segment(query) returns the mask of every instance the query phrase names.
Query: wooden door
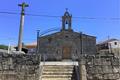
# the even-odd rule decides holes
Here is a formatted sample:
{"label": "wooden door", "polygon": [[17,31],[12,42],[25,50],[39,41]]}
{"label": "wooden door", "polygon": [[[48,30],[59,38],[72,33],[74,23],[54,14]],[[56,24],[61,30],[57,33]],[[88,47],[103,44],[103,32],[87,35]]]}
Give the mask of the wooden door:
{"label": "wooden door", "polygon": [[66,46],[64,47],[63,48],[63,59],[70,59],[71,57],[71,47]]}

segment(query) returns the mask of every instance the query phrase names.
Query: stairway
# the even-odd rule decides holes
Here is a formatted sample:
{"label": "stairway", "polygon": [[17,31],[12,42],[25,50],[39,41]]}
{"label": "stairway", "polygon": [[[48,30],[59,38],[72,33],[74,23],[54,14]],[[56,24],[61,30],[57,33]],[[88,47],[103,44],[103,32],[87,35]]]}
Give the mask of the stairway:
{"label": "stairway", "polygon": [[41,80],[72,80],[73,77],[74,65],[43,65],[42,75],[41,76]]}

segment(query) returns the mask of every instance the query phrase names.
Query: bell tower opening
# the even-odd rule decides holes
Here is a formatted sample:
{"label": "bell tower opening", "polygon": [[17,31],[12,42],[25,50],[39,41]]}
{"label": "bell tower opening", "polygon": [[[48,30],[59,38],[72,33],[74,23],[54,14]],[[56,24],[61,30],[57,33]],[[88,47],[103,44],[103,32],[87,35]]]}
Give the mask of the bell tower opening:
{"label": "bell tower opening", "polygon": [[62,29],[60,30],[64,31],[65,30],[72,31],[72,27],[71,29],[72,25],[72,15],[69,14],[68,9],[66,9],[66,13],[65,11],[64,16],[62,16]]}
{"label": "bell tower opening", "polygon": [[68,29],[69,28],[68,21],[67,19],[65,22],[65,29]]}

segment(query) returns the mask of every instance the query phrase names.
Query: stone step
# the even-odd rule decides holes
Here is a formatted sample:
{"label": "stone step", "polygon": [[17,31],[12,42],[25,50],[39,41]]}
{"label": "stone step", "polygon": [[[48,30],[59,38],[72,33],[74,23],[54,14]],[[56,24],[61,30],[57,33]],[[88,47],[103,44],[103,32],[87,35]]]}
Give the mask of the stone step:
{"label": "stone step", "polygon": [[73,70],[73,68],[53,68],[55,67],[51,68],[53,67],[49,68],[43,67],[44,70]]}
{"label": "stone step", "polygon": [[72,73],[74,71],[72,70],[66,70],[68,69],[60,70],[53,70],[55,69],[51,70],[52,69],[48,70],[44,70],[43,68],[43,73],[47,72],[52,73],[63,73],[61,72],[66,73],[64,72],[68,73]]}
{"label": "stone step", "polygon": [[42,80],[71,80],[71,78],[42,78]]}
{"label": "stone step", "polygon": [[72,73],[44,73],[41,75],[72,75]]}
{"label": "stone step", "polygon": [[42,75],[42,78],[71,78],[73,76],[71,75]]}
{"label": "stone step", "polygon": [[43,66],[43,69],[46,70],[73,70],[73,66]]}
{"label": "stone step", "polygon": [[71,65],[67,66],[69,65],[45,65],[42,67],[49,68],[73,68],[75,66]]}
{"label": "stone step", "polygon": [[67,66],[71,66],[72,64],[72,66],[76,65],[77,67],[78,63],[77,61],[47,61],[45,62],[41,62],[40,65],[58,65],[61,66],[61,65],[65,66],[63,65]]}
{"label": "stone step", "polygon": [[44,70],[73,70],[73,68],[45,68],[43,67]]}
{"label": "stone step", "polygon": [[44,70],[72,70],[74,68],[49,68],[43,67]]}
{"label": "stone step", "polygon": [[62,68],[58,67],[42,67],[45,69],[73,69],[73,67],[68,67],[64,68],[66,67],[60,67]]}
{"label": "stone step", "polygon": [[73,68],[42,68],[45,70],[64,70],[62,71],[67,70],[73,70]]}
{"label": "stone step", "polygon": [[66,71],[62,72],[63,71],[55,72],[48,72],[50,71],[46,72],[48,71],[45,72],[44,70],[43,74],[51,74],[49,73],[54,74],[59,74],[57,73],[62,74],[72,74],[74,72],[70,71]]}

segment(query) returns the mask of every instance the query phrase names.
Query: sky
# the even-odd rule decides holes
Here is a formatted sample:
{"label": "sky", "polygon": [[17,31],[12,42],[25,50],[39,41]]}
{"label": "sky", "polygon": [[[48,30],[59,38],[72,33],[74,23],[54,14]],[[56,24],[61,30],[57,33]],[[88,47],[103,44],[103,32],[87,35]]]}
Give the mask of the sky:
{"label": "sky", "polygon": [[42,33],[52,28],[61,28],[61,18],[60,16],[63,16],[66,8],[68,8],[69,13],[72,14],[72,28],[73,30],[78,32],[82,32],[89,35],[96,36],[98,42],[105,40],[109,37],[108,36],[111,38],[115,38],[120,39],[120,0],[1,0],[0,3],[0,44],[4,44],[8,45],[9,44],[13,45],[17,45],[18,40],[18,36],[20,23],[20,14],[12,14],[2,13],[5,12],[10,12],[19,13],[21,12],[21,8],[17,5],[20,4],[23,2],[29,4],[29,7],[25,8],[25,12],[26,14],[43,15],[54,16],[58,16],[58,17],[37,16],[27,15],[25,15],[25,21],[23,35],[23,41],[25,44],[30,43],[36,41],[36,30],[40,29],[40,33]]}

